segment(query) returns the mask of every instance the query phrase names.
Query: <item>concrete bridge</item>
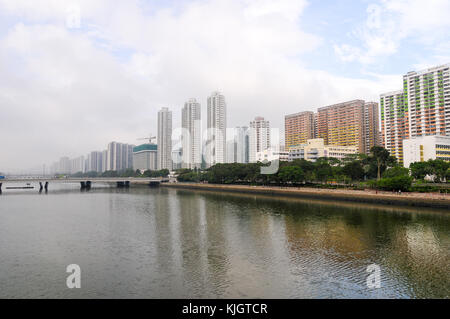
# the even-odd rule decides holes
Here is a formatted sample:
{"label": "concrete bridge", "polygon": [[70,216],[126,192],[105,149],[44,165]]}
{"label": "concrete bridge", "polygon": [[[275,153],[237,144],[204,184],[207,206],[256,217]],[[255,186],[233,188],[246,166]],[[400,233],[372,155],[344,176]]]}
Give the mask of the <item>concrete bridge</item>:
{"label": "concrete bridge", "polygon": [[[38,178],[22,178],[0,179],[0,194],[2,191],[2,185],[6,185],[9,183],[22,183],[26,185],[38,184],[41,192],[44,188],[47,192],[50,183],[67,184],[80,184],[81,189],[90,189],[93,183],[110,184],[115,185],[119,188],[127,188],[131,185],[146,185],[150,187],[154,187],[158,186],[163,182],[168,182],[169,178],[126,178],[124,177],[110,178],[52,178],[36,177]],[[35,188],[31,186],[15,186],[6,188],[10,189],[20,189]]]}

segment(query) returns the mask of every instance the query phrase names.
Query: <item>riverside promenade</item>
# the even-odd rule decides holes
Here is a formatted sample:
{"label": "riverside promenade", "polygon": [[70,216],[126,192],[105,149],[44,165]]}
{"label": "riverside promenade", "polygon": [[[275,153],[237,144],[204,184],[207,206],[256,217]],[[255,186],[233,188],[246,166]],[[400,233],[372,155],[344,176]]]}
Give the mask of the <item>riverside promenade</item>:
{"label": "riverside promenade", "polygon": [[372,190],[328,189],[288,187],[261,186],[239,185],[225,185],[194,183],[165,183],[160,186],[180,189],[193,190],[204,190],[209,191],[254,194],[295,197],[300,198],[308,198],[357,202],[393,205],[424,207],[441,208],[450,209],[450,194],[430,193],[398,193]]}

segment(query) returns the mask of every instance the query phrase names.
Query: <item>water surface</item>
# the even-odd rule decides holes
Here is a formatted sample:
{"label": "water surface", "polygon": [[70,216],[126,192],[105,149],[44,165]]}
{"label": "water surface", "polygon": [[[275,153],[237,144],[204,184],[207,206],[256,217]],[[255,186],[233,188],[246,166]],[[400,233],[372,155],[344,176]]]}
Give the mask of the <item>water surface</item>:
{"label": "water surface", "polygon": [[[0,198],[0,297],[9,298],[285,298],[448,298],[450,286],[450,215],[443,211],[354,204],[341,204],[332,202],[168,189],[134,188],[130,189],[100,188],[81,193],[77,186],[62,186],[58,191],[52,184],[48,194],[31,191],[4,191]],[[82,269],[81,289],[68,289],[66,285],[66,266],[77,263]],[[381,267],[381,289],[368,289],[366,267],[374,263]]]}

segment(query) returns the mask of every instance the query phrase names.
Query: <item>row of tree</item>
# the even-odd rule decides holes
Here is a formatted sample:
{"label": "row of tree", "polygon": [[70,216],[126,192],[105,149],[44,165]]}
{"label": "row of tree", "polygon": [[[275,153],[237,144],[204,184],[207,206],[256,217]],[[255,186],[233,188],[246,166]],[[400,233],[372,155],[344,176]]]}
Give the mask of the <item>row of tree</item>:
{"label": "row of tree", "polygon": [[411,175],[417,180],[424,180],[426,176],[433,177],[435,182],[450,181],[450,163],[440,160],[428,160],[430,161],[413,163],[410,165]]}
{"label": "row of tree", "polygon": [[205,182],[217,184],[237,184],[288,185],[321,184],[331,183],[344,185],[366,183],[371,187],[388,190],[399,190],[406,191],[410,189],[413,179],[423,179],[428,175],[435,176],[435,181],[443,181],[450,178],[449,164],[443,161],[438,160],[420,163],[422,165],[411,165],[411,170],[399,166],[395,157],[390,156],[389,152],[381,147],[372,147],[370,155],[358,154],[350,155],[342,160],[334,158],[319,158],[315,162],[303,160],[295,160],[291,162],[280,162],[277,173],[268,175],[261,174],[261,167],[268,165],[261,163],[239,164],[218,164],[205,171],[191,170],[179,170],[177,179],[181,182]]}

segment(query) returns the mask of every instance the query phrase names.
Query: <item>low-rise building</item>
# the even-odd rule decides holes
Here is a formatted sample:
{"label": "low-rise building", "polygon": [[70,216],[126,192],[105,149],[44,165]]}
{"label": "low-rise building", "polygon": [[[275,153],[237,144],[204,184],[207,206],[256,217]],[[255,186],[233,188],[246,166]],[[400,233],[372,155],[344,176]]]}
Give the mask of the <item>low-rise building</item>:
{"label": "low-rise building", "polygon": [[403,152],[404,166],[409,168],[410,164],[416,162],[420,162],[427,161],[431,159],[438,159],[450,162],[450,136],[438,136],[434,135],[432,136],[428,136],[416,137],[408,139],[403,140]]}
{"label": "low-rise building", "polygon": [[336,158],[340,160],[351,154],[358,154],[358,146],[347,146],[329,145],[325,145],[323,137],[317,139],[313,139],[307,140],[307,143],[298,146],[290,149],[288,154],[288,160],[291,161],[298,159],[303,159],[311,161],[315,161],[319,158],[324,157]]}

